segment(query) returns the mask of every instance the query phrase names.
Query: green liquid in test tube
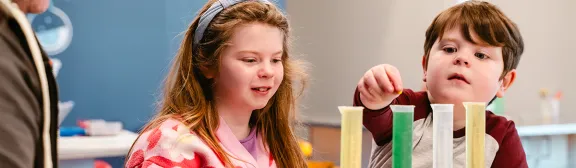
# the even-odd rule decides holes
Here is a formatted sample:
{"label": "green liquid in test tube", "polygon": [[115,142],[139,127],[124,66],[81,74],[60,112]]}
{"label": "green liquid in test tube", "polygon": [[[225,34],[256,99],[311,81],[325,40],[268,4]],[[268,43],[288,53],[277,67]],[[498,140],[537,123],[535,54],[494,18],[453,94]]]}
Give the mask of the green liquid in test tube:
{"label": "green liquid in test tube", "polygon": [[413,132],[414,110],[415,106],[411,105],[389,105],[393,113],[392,144],[392,168],[412,168],[412,142]]}

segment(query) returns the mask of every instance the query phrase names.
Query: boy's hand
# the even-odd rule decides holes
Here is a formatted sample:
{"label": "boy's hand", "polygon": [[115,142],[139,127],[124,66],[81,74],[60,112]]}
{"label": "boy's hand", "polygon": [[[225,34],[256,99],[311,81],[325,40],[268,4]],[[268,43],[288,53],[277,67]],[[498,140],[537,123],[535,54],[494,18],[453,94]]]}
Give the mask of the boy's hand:
{"label": "boy's hand", "polygon": [[403,89],[401,78],[399,72],[396,67],[386,64],[382,64],[372,68],[366,72],[359,82],[357,86],[360,93],[360,99],[363,105],[367,108],[372,110],[376,110],[381,109],[387,106],[397,97],[398,97]]}

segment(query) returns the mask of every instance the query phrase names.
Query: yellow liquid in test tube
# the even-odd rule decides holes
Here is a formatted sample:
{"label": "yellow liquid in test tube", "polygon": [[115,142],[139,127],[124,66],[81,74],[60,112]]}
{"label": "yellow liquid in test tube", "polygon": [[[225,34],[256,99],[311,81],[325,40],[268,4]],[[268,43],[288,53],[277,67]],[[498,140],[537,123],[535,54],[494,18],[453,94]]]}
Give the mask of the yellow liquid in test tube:
{"label": "yellow liquid in test tube", "polygon": [[342,117],[341,126],[341,135],[340,168],[361,168],[362,137],[362,121],[363,107],[343,106],[338,107]]}
{"label": "yellow liquid in test tube", "polygon": [[464,102],[464,106],[466,110],[466,126],[465,130],[466,134],[466,168],[485,168],[485,128],[486,126],[485,121],[486,117],[485,115],[486,103],[480,102]]}

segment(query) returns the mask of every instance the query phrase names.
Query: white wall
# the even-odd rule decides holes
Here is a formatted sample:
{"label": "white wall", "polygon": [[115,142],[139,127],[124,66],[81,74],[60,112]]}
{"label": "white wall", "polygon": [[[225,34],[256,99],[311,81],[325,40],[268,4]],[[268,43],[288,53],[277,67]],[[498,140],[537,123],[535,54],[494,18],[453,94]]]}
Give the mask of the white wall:
{"label": "white wall", "polygon": [[[287,10],[292,24],[294,39],[294,53],[312,63],[311,72],[312,82],[304,101],[303,113],[308,121],[327,123],[339,123],[341,117],[336,106],[352,104],[352,97],[356,84],[363,73],[372,66],[383,63],[393,64],[400,70],[405,86],[416,90],[420,89],[422,78],[421,58],[423,54],[424,33],[433,18],[442,10],[454,2],[454,0],[366,0],[360,1],[338,0],[287,0]],[[576,1],[567,0],[531,1],[519,0],[491,0],[518,24],[523,35],[526,49],[518,69],[519,75],[515,83],[506,95],[506,114],[511,116],[519,124],[538,124],[539,118],[538,89],[542,87],[558,88],[565,91],[561,109],[562,122],[576,122],[576,107],[568,105],[572,102],[576,102],[576,89],[570,86],[576,85],[576,75],[572,74],[576,71],[571,66],[576,60],[573,48],[576,37],[576,10]]]}
{"label": "white wall", "polygon": [[[510,90],[506,98],[506,112],[514,117],[516,122],[523,124],[539,124],[540,118],[538,99],[537,92],[540,87],[547,87],[553,89],[559,89],[564,91],[564,98],[561,105],[561,123],[576,122],[576,106],[571,105],[576,102],[576,82],[576,71],[573,64],[576,60],[574,50],[576,35],[576,19],[573,18],[576,16],[576,1],[570,0],[531,1],[511,0],[494,0],[494,3],[500,6],[508,16],[518,24],[523,35],[525,43],[525,52],[518,68],[519,76],[515,84]],[[521,3],[522,7],[518,7]]]}

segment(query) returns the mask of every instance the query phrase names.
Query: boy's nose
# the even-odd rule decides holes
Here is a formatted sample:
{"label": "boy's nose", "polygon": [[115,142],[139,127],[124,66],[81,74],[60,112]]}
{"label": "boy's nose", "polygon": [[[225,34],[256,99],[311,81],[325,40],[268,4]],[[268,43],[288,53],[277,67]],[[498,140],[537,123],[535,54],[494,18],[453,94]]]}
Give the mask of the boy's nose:
{"label": "boy's nose", "polygon": [[456,56],[454,60],[454,65],[460,65],[469,66],[469,61],[465,58],[462,56]]}
{"label": "boy's nose", "polygon": [[468,61],[463,61],[459,59],[457,59],[456,62],[456,64],[463,64],[468,65]]}

